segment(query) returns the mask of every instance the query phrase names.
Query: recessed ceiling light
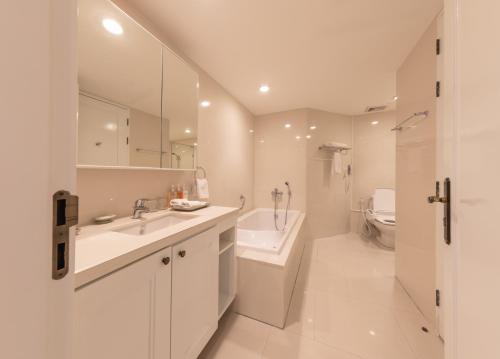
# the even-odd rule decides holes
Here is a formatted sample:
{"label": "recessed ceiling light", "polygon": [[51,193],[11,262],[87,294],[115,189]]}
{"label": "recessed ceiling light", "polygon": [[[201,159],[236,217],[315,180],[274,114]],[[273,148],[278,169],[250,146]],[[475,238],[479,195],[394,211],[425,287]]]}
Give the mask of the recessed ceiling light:
{"label": "recessed ceiling light", "polygon": [[198,147],[198,143],[195,142],[193,145],[196,147],[197,145]]}
{"label": "recessed ceiling light", "polygon": [[205,108],[210,106],[211,104],[211,102],[207,100],[205,100],[201,102],[200,105]]}
{"label": "recessed ceiling light", "polygon": [[311,135],[306,135],[307,140],[308,139],[311,139]]}
{"label": "recessed ceiling light", "polygon": [[188,127],[186,130],[185,128],[185,133],[188,134],[192,133],[191,132],[191,131]]}
{"label": "recessed ceiling light", "polygon": [[263,143],[264,143],[264,140],[262,139],[258,142]]}
{"label": "recessed ceiling light", "polygon": [[298,140],[302,139],[301,138],[301,136],[297,135],[295,138]]}
{"label": "recessed ceiling light", "polygon": [[123,28],[116,20],[108,18],[106,18],[102,20],[102,24],[105,29],[112,34],[116,35],[120,35],[123,34]]}
{"label": "recessed ceiling light", "polygon": [[313,125],[308,128],[311,130],[315,130],[317,127],[314,125]]}
{"label": "recessed ceiling light", "polygon": [[288,129],[289,128],[291,128],[291,124],[289,123],[287,123],[283,126]]}
{"label": "recessed ceiling light", "polygon": [[397,101],[398,100],[398,96],[394,96],[393,99],[393,101]]}
{"label": "recessed ceiling light", "polygon": [[371,125],[376,125],[380,122],[378,121],[373,121],[372,120]]}
{"label": "recessed ceiling light", "polygon": [[254,133],[254,130],[252,129],[249,130],[250,133]]}
{"label": "recessed ceiling light", "polygon": [[270,88],[268,85],[264,84],[260,86],[259,90],[261,93],[265,93],[269,92]]}

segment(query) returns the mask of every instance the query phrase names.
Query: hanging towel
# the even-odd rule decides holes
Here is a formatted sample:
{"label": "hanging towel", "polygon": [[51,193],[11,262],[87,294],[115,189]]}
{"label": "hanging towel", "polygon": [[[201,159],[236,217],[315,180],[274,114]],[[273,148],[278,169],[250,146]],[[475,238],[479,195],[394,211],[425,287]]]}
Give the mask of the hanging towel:
{"label": "hanging towel", "polygon": [[207,200],[209,199],[209,195],[208,182],[206,178],[197,178],[196,181],[197,185],[197,189],[198,197],[200,200]]}
{"label": "hanging towel", "polygon": [[334,168],[334,172],[337,174],[341,174],[342,172],[342,160],[341,153],[337,151],[337,152],[334,153],[334,157],[333,161],[334,163],[332,167]]}

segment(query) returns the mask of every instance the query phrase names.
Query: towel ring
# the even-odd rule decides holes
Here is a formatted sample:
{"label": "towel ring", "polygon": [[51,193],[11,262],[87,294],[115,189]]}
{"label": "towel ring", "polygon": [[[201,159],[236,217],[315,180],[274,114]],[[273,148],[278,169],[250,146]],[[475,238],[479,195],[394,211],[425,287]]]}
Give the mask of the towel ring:
{"label": "towel ring", "polygon": [[[196,169],[195,174],[195,178],[205,179],[206,177],[206,170],[201,166],[197,166]],[[202,177],[198,177],[198,172],[201,171],[202,171]]]}

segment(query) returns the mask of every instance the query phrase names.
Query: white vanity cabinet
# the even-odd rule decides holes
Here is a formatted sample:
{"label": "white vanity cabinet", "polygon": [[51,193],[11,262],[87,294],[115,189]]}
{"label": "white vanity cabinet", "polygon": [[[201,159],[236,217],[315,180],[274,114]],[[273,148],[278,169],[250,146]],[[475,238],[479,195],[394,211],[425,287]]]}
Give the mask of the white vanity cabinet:
{"label": "white vanity cabinet", "polygon": [[172,346],[171,351],[173,359],[180,359],[197,358],[202,350],[218,327],[218,298],[219,236],[218,231],[215,227],[178,244],[173,247],[172,284]]}
{"label": "white vanity cabinet", "polygon": [[165,359],[170,357],[171,287],[172,255],[171,248],[166,248],[76,290],[75,297],[75,342],[74,359],[81,359],[151,359]]}
{"label": "white vanity cabinet", "polygon": [[178,243],[143,258],[77,289],[75,295],[76,300],[75,359],[196,359],[218,327],[219,276],[219,232],[217,227],[213,227]]}

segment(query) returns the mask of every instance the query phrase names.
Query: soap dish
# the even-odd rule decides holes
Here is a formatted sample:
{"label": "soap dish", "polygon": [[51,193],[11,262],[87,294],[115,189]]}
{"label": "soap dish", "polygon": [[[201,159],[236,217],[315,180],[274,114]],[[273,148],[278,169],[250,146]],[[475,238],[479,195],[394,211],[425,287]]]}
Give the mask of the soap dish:
{"label": "soap dish", "polygon": [[110,215],[102,216],[94,218],[95,225],[96,224],[102,224],[111,223],[116,217],[116,215],[114,214]]}

